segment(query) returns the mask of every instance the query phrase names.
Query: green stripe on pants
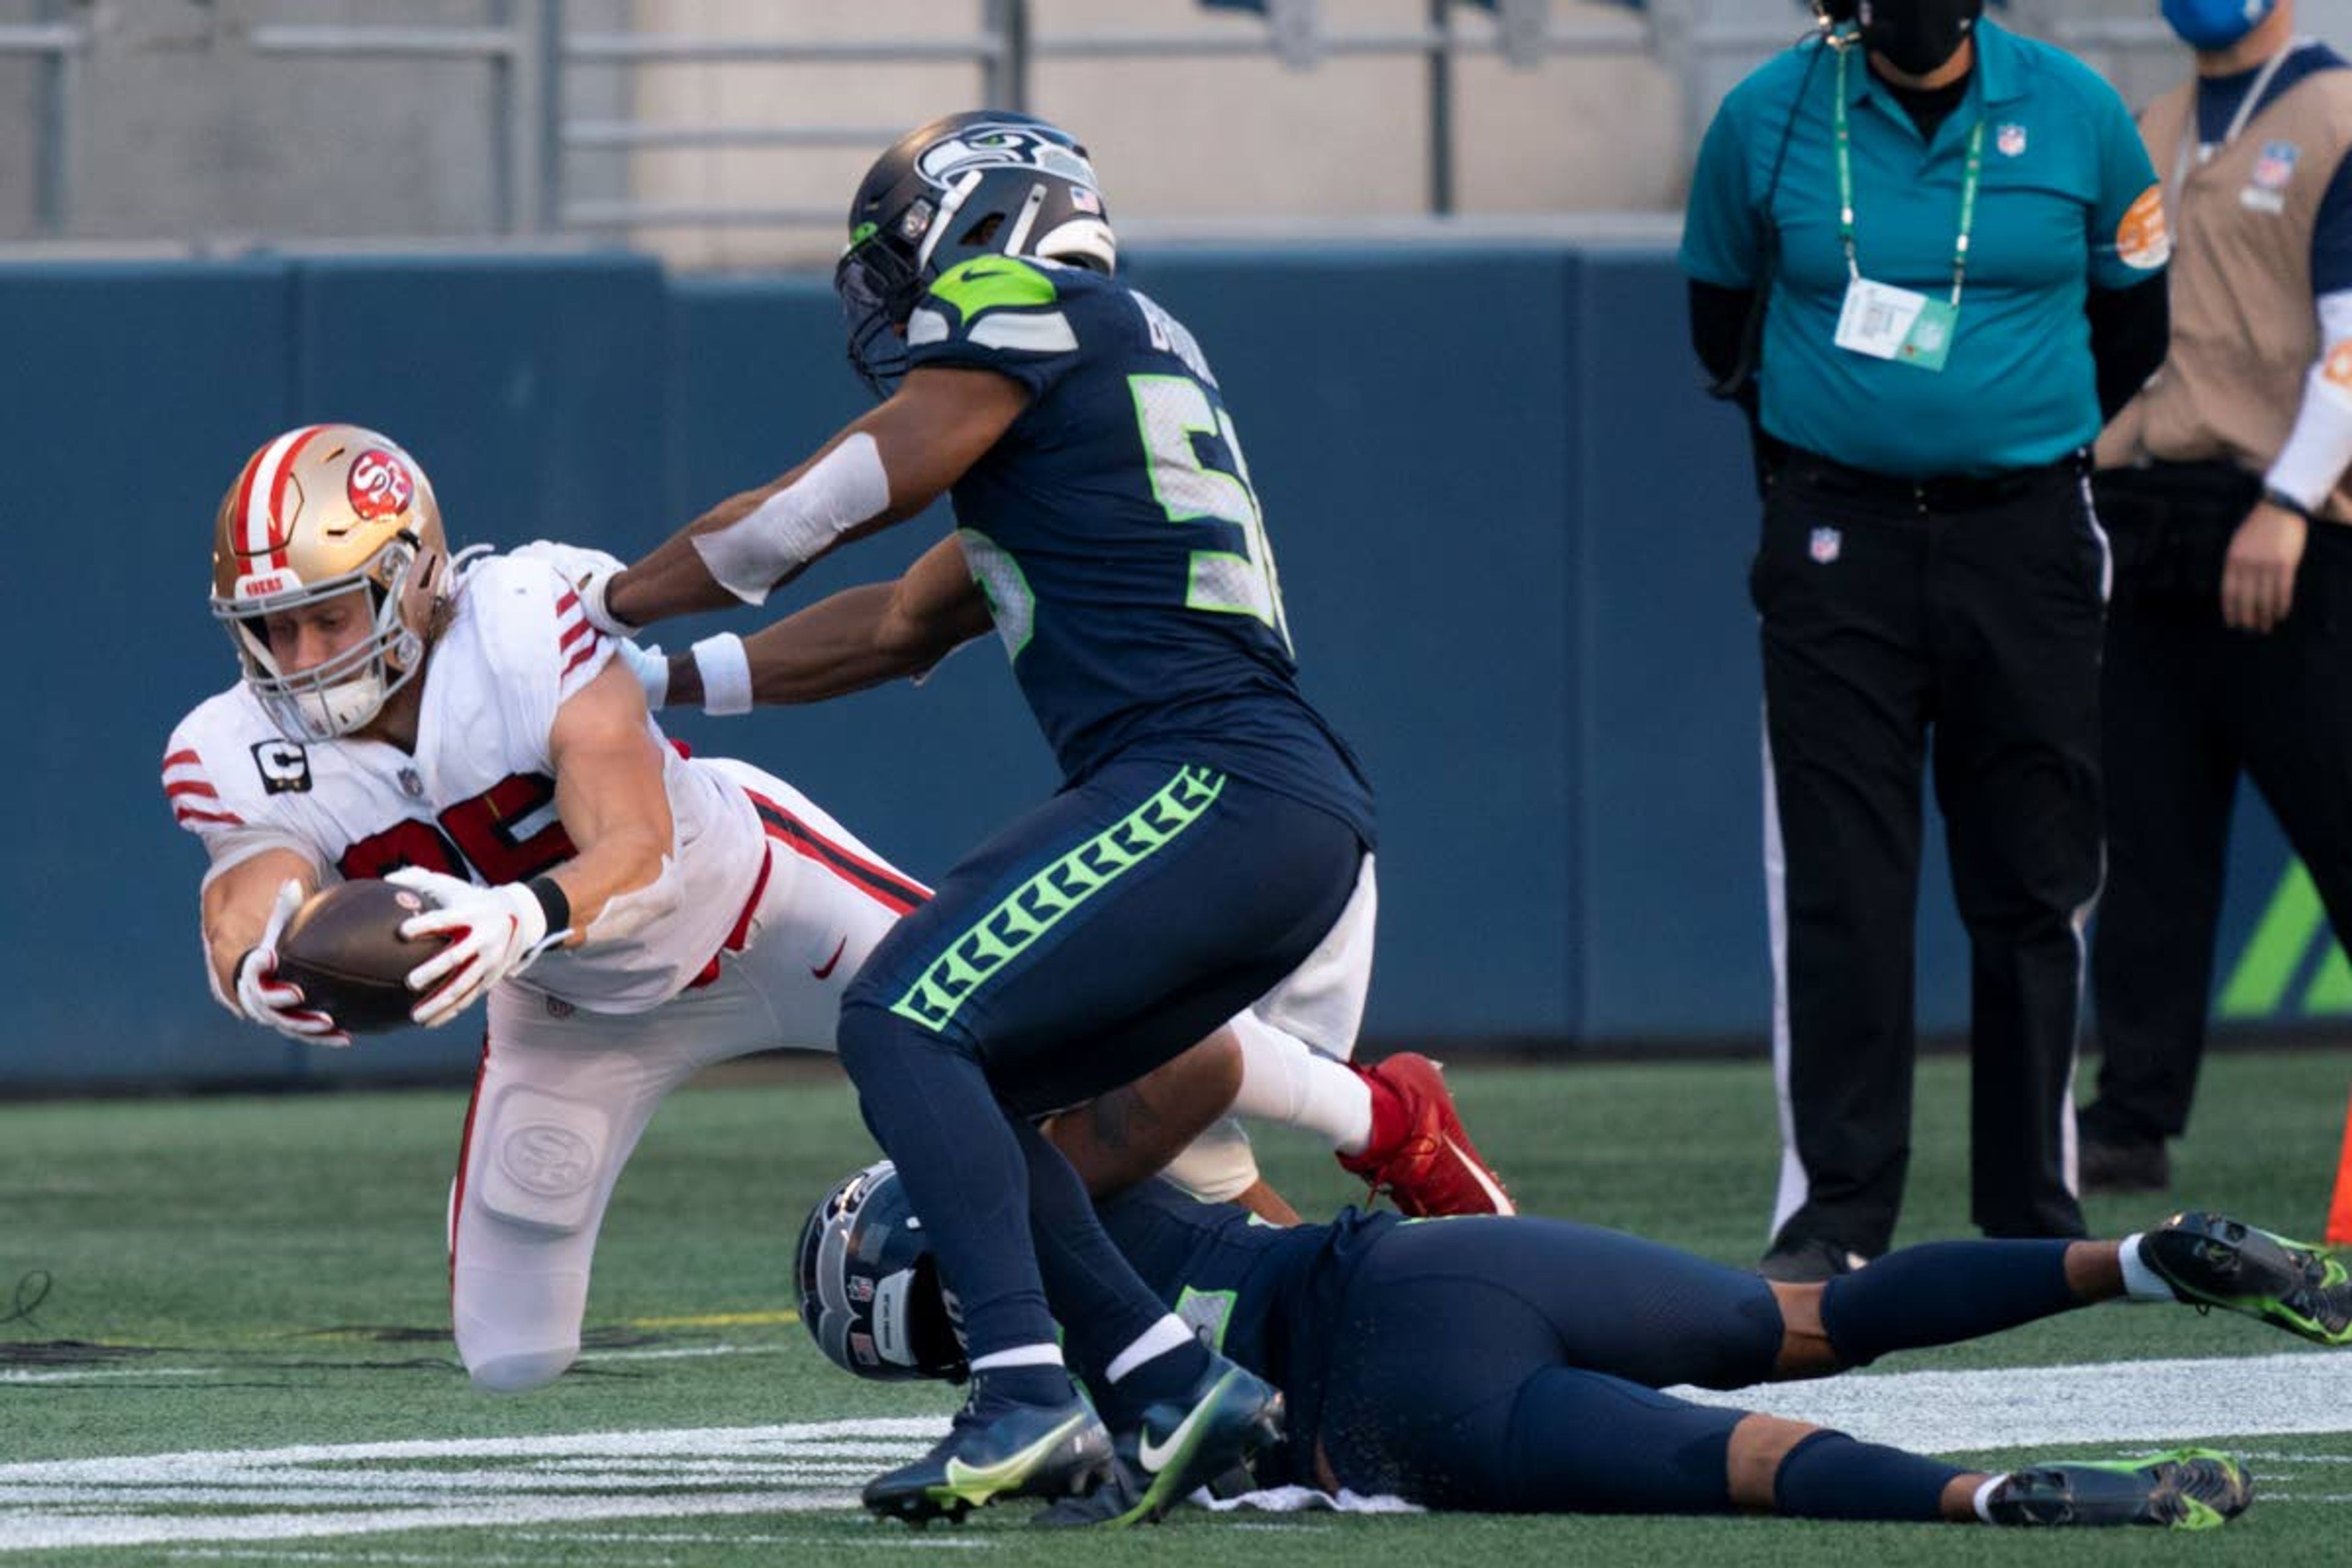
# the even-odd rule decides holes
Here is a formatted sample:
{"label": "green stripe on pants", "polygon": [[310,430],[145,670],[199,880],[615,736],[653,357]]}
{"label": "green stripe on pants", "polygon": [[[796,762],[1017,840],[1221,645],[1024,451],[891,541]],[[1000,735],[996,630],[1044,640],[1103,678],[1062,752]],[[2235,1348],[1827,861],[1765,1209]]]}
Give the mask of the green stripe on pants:
{"label": "green stripe on pants", "polygon": [[1030,877],[982,918],[950,942],[890,1011],[935,1032],[945,1027],[971,995],[1073,910],[1168,844],[1205,814],[1223,791],[1226,776],[1208,767],[1187,767],[1127,816]]}

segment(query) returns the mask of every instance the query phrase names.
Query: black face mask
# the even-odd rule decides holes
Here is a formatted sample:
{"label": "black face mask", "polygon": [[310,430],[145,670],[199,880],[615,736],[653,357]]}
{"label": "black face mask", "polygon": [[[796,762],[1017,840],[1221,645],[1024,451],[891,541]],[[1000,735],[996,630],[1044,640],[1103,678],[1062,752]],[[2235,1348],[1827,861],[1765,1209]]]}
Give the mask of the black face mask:
{"label": "black face mask", "polygon": [[1864,47],[1881,55],[1897,69],[1910,76],[1926,76],[1948,62],[1969,38],[1983,11],[1983,0],[1861,0],[1856,11]]}

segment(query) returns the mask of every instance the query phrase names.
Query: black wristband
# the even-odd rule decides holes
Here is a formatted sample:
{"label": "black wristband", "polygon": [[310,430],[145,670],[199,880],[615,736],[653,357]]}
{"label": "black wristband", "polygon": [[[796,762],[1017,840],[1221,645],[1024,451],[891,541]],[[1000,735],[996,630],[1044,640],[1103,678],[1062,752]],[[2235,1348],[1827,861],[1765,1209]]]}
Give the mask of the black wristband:
{"label": "black wristband", "polygon": [[2294,513],[2308,521],[2313,517],[2314,509],[2275,486],[2265,484],[2262,498],[2265,503]]}
{"label": "black wristband", "polygon": [[571,908],[568,896],[551,876],[541,875],[531,879],[526,885],[538,902],[545,918],[547,933],[551,938],[569,930],[571,925]]}

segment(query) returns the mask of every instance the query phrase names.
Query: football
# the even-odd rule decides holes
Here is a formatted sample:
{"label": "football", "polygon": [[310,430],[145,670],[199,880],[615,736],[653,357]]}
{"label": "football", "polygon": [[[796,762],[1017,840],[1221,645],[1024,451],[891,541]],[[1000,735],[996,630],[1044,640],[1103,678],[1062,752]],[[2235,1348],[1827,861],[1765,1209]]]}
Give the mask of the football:
{"label": "football", "polygon": [[344,882],[313,894],[295,913],[278,941],[277,974],[301,988],[307,1002],[325,1011],[341,1027],[353,1034],[386,1032],[411,1024],[409,1013],[418,997],[406,987],[405,975],[431,956],[444,939],[405,940],[399,935],[400,923],[431,907],[431,900],[413,890],[373,878]]}

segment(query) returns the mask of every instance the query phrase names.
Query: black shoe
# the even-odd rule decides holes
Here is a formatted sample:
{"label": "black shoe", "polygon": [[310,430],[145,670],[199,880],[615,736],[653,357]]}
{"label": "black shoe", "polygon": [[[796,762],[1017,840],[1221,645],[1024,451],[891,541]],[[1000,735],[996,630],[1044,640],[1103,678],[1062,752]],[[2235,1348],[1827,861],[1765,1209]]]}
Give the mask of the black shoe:
{"label": "black shoe", "polygon": [[1822,1237],[1778,1240],[1760,1260],[1756,1271],[1767,1279],[1786,1283],[1816,1283],[1856,1270],[1865,1266],[1870,1259],[1841,1243]]}
{"label": "black shoe", "polygon": [[1111,1484],[1045,1510],[1035,1522],[1049,1525],[1126,1525],[1158,1521],[1191,1493],[1246,1465],[1260,1448],[1281,1441],[1284,1402],[1278,1389],[1221,1355],[1213,1355],[1209,1367],[1186,1394],[1148,1405],[1134,1426],[1122,1428],[1116,1439],[1117,1474]]}
{"label": "black shoe", "polygon": [[2138,1193],[2168,1191],[2171,1178],[2168,1148],[2162,1140],[2112,1140],[2086,1135],[2078,1146],[2078,1179],[2084,1193]]}
{"label": "black shoe", "polygon": [[2252,1479],[2242,1462],[2212,1449],[2186,1448],[2139,1459],[2118,1461],[2057,1461],[2011,1473],[1999,1480],[1986,1500],[1986,1510],[1994,1524],[2012,1526],[2105,1526],[2137,1524],[2183,1530],[2213,1529],[2242,1513],[2252,1500]]}
{"label": "black shoe", "polygon": [[1113,1447],[1109,1432],[1081,1398],[1051,1407],[988,1400],[978,1378],[972,1394],[946,1436],[920,1459],[875,1479],[863,1489],[862,1505],[879,1516],[898,1518],[919,1527],[940,1516],[960,1521],[970,1510],[1010,1496],[1057,1500],[1091,1493],[1114,1476]]}
{"label": "black shoe", "polygon": [[2181,1300],[2203,1310],[2217,1307],[2257,1317],[2315,1343],[2330,1346],[2352,1345],[2352,1280],[2344,1263],[2330,1251],[2275,1235],[2218,1215],[2193,1212],[2179,1214],[2141,1237],[2140,1258]]}

